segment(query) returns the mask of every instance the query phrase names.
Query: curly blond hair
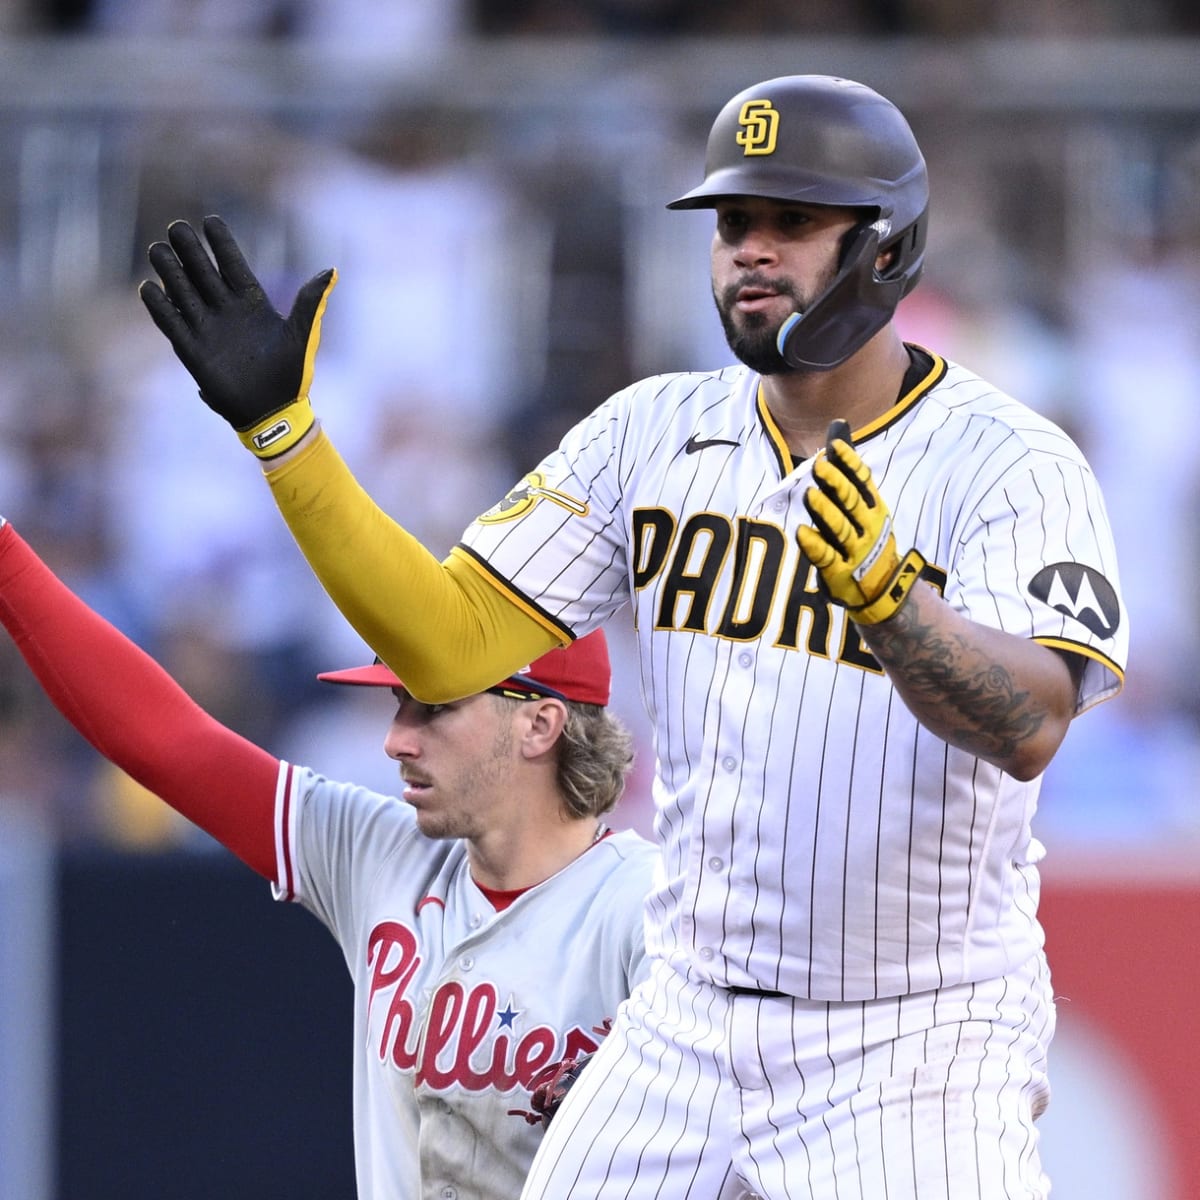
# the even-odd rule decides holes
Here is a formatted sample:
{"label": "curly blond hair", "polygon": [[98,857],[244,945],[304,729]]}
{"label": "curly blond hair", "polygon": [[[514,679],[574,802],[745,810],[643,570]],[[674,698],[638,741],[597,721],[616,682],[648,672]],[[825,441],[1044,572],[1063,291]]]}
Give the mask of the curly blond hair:
{"label": "curly blond hair", "polygon": [[[566,701],[567,717],[558,743],[557,784],[561,796],[564,815],[573,820],[599,816],[612,810],[623,794],[634,760],[634,741],[630,732],[618,718],[604,706],[574,701]],[[520,699],[498,696],[496,701],[509,706],[526,702]]]}
{"label": "curly blond hair", "polygon": [[573,818],[599,816],[613,809],[621,797],[634,762],[634,744],[632,735],[620,720],[605,707],[579,702],[567,702],[568,717],[560,739],[557,778],[566,814]]}

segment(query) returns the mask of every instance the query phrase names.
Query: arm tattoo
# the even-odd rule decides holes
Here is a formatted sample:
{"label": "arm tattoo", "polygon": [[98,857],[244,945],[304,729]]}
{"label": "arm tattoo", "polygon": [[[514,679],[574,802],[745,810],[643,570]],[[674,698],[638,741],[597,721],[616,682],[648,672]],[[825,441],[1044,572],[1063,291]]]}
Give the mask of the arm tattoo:
{"label": "arm tattoo", "polygon": [[945,740],[983,758],[1007,758],[1038,732],[1045,718],[1044,710],[1034,704],[1028,691],[1018,691],[1008,670],[996,663],[984,661],[960,637],[940,635],[931,624],[921,622],[917,604],[903,604],[891,619],[864,632],[871,648],[920,718],[922,709],[936,712],[948,731]]}

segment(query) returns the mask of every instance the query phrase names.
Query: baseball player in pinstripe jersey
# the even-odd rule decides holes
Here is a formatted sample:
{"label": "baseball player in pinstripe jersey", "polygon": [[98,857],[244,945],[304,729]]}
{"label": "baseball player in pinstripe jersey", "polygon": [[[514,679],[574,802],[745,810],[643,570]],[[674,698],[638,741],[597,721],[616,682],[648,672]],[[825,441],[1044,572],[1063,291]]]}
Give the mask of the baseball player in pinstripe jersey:
{"label": "baseball player in pinstripe jersey", "polygon": [[628,607],[638,635],[643,693],[656,733],[656,830],[664,865],[646,911],[652,968],[547,1131],[525,1197],[732,1197],[953,1200],[1046,1197],[1035,1122],[1049,1100],[1045,1061],[1055,1016],[1037,914],[1041,849],[1032,829],[1040,778],[1075,716],[1121,689],[1128,634],[1104,503],[1088,463],[1062,430],[959,365],[900,339],[891,316],[922,273],[929,189],[923,157],[903,114],[875,91],[843,78],[795,76],[764,81],[731,99],[711,126],[704,181],[669,207],[713,209],[712,293],[739,365],[646,379],[605,400],[438,562],[364,496],[314,418],[308,395],[322,311],[337,275],[325,270],[302,288],[287,320],[272,311],[223,222],[203,224],[216,269],[198,234],[181,222],[149,254],[162,283],[143,284],[143,300],[210,404],[260,457],[278,504],[325,586],[368,642],[428,700],[467,691],[514,663],[594,629]]}
{"label": "baseball player in pinstripe jersey", "polygon": [[416,702],[387,667],[377,665],[327,673],[324,680],[393,689],[398,706],[384,743],[404,777],[404,802],[326,778],[268,755],[207,715],[146,655],[76,597],[0,517],[0,618],[52,700],[94,746],[272,882],[275,898],[299,902],[332,930],[354,980],[354,1138],[359,1197],[438,1200],[448,1196],[516,1200],[542,1133],[541,1123],[524,1120],[530,1086],[551,1063],[593,1052],[632,984],[647,974],[641,910],[657,855],[650,844],[631,831],[609,832],[600,818],[620,796],[632,757],[629,734],[606,709],[611,673],[602,631],[552,652],[485,693],[445,706]]}

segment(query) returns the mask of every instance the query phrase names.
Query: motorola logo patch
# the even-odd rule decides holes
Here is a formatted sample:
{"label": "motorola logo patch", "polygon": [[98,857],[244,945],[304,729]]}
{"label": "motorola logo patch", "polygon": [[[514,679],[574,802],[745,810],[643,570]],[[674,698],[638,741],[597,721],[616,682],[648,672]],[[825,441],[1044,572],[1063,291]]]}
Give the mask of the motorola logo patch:
{"label": "motorola logo patch", "polygon": [[1055,610],[1077,620],[1099,637],[1109,637],[1117,630],[1120,618],[1120,607],[1115,590],[1103,575],[1091,568],[1074,563],[1063,562],[1050,565],[1039,571],[1029,586],[1029,593]]}

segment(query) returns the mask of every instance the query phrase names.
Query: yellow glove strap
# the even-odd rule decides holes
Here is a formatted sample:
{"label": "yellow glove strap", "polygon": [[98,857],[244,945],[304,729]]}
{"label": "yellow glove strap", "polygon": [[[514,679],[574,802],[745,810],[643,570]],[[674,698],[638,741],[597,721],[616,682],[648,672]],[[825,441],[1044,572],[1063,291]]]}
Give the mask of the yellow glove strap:
{"label": "yellow glove strap", "polygon": [[894,615],[905,600],[927,564],[923,556],[913,548],[905,555],[879,595],[871,602],[861,607],[848,610],[852,620],[861,625],[875,625],[887,620]]}
{"label": "yellow glove strap", "polygon": [[297,443],[314,424],[314,415],[307,393],[302,393],[290,404],[270,415],[254,426],[246,430],[239,430],[238,435],[244,445],[261,459],[268,460],[285,452]]}

